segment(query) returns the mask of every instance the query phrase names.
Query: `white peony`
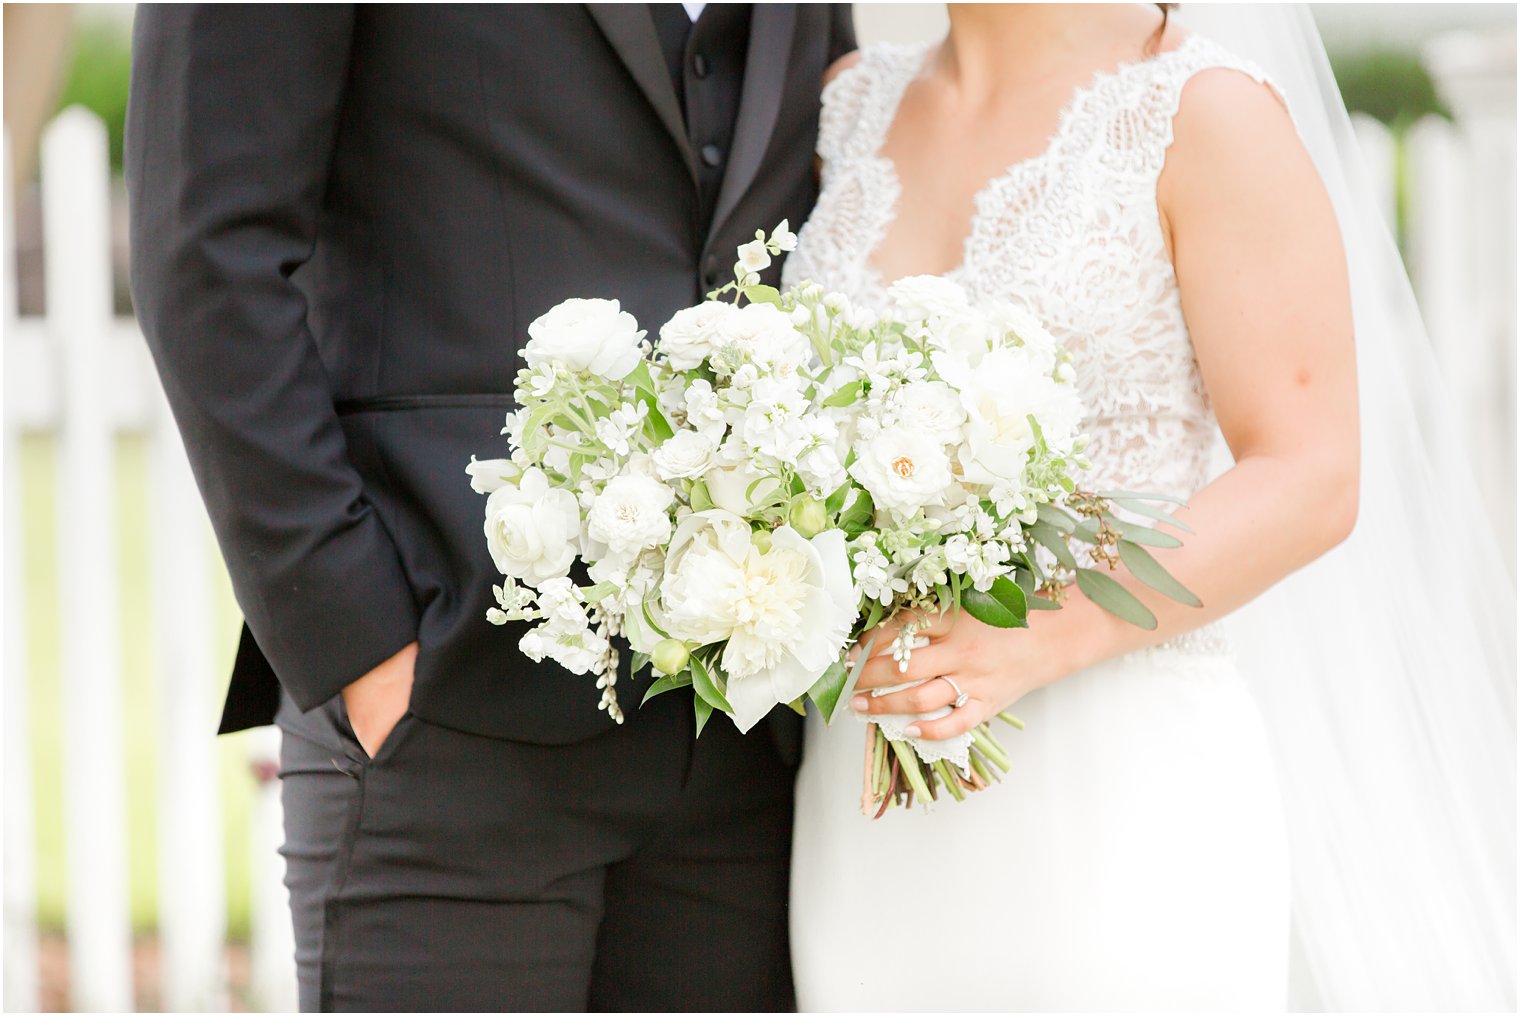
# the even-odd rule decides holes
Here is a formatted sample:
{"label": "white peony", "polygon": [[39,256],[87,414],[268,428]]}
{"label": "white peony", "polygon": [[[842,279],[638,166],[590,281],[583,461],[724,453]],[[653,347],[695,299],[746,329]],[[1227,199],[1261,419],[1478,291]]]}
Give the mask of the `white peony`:
{"label": "white peony", "polygon": [[547,476],[535,466],[525,471],[517,485],[503,485],[490,494],[485,509],[485,532],[490,553],[498,571],[536,586],[553,578],[566,575],[577,553],[581,524],[580,511],[575,497],[567,491],[551,488]]}
{"label": "white peony", "polygon": [[522,352],[531,368],[547,363],[559,364],[573,371],[594,373],[612,380],[620,380],[636,367],[641,357],[640,344],[644,335],[633,316],[622,310],[617,300],[571,298],[564,301],[532,322],[528,328],[530,339]]}
{"label": "white peony", "polygon": [[668,509],[675,496],[668,486],[647,476],[625,475],[612,479],[594,501],[588,514],[587,531],[591,538],[605,545],[613,555],[629,556],[661,544],[670,534],[671,526]]}
{"label": "white peony", "polygon": [[517,478],[523,472],[515,463],[506,459],[477,460],[472,454],[470,463],[465,469],[470,478],[471,488],[481,494],[489,494]]}
{"label": "white peony", "polygon": [[698,368],[717,346],[720,325],[737,310],[731,303],[717,301],[708,301],[679,311],[660,328],[660,340],[657,351],[666,357],[671,367],[676,370],[688,370]]}
{"label": "white peony", "polygon": [[905,426],[882,428],[859,447],[857,460],[850,467],[849,474],[867,489],[877,507],[902,515],[910,515],[923,507],[940,504],[953,479],[950,470],[950,461],[939,438]]}
{"label": "white peony", "polygon": [[653,452],[653,465],[659,478],[666,481],[699,476],[711,466],[717,448],[712,439],[700,432],[691,430],[680,430]]}
{"label": "white peony", "polygon": [[949,385],[939,381],[920,381],[904,385],[894,393],[893,404],[898,425],[915,429],[947,441],[954,439],[966,419],[966,414],[958,395]]}
{"label": "white peony", "polygon": [[919,321],[952,315],[966,310],[970,305],[968,296],[960,285],[940,276],[920,275],[901,278],[889,287],[888,296],[900,321]]}
{"label": "white peony", "polygon": [[773,531],[766,550],[752,540],[748,524],[729,513],[714,509],[684,518],[672,542],[662,594],[664,616],[673,637],[705,644],[728,639],[721,659],[728,678],[727,695],[738,729],[747,732],[777,705],[800,698],[843,650],[856,614],[858,596],[852,581],[842,533],[833,529],[808,541],[787,525]]}

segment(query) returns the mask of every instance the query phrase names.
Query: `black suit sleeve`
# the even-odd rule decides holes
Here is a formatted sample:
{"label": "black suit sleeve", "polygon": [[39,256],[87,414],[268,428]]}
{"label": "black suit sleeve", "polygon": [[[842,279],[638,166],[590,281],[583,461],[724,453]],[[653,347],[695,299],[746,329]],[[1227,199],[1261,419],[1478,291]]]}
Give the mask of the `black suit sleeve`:
{"label": "black suit sleeve", "polygon": [[830,41],[830,49],[826,66],[832,66],[834,62],[858,48],[853,19],[853,3],[837,3],[830,5],[831,24]]}
{"label": "black suit sleeve", "polygon": [[126,178],[130,200],[133,298],[249,626],[281,682],[302,709],[314,708],[416,637],[417,611],[395,544],[371,505],[349,457],[326,372],[307,322],[307,302],[290,277],[312,254],[348,69],[354,12],[349,5],[144,5],[136,13],[126,145]]}

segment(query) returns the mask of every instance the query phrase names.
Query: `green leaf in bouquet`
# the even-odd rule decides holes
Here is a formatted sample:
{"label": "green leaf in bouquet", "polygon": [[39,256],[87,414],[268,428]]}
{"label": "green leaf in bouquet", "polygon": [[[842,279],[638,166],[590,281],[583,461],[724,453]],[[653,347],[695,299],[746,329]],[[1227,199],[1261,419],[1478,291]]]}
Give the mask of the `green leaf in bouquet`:
{"label": "green leaf in bouquet", "polygon": [[1108,515],[1110,525],[1126,539],[1138,544],[1163,548],[1175,548],[1183,545],[1179,539],[1167,533],[1138,524],[1126,522]]}
{"label": "green leaf in bouquet", "polygon": [[1121,540],[1118,546],[1119,557],[1130,573],[1150,587],[1178,602],[1195,607],[1202,607],[1201,601],[1175,578],[1144,548],[1129,540]]}
{"label": "green leaf in bouquet", "polygon": [[732,712],[732,708],[721,691],[708,667],[699,656],[692,654],[690,667],[693,687],[697,695],[712,706],[725,712]]}
{"label": "green leaf in bouquet", "polygon": [[655,622],[650,612],[647,601],[641,601],[640,605],[642,614],[645,622],[650,628],[650,629],[663,638],[669,638],[668,633]]}
{"label": "green leaf in bouquet", "polygon": [[876,638],[874,635],[864,646],[855,664],[848,668],[843,660],[835,661],[808,691],[807,696],[815,703],[825,723],[830,725],[838,708],[838,704],[852,693],[863,667],[869,659]]}
{"label": "green leaf in bouquet", "polygon": [[688,498],[691,509],[695,512],[705,511],[715,507],[708,488],[704,481],[700,479],[692,480],[688,493]]}
{"label": "green leaf in bouquet", "polygon": [[1188,525],[1162,509],[1142,501],[1125,498],[1112,498],[1112,503],[1121,506],[1130,511],[1173,526],[1189,533],[1194,532]]}
{"label": "green leaf in bouquet", "polygon": [[825,499],[825,510],[831,516],[837,514],[843,507],[851,486],[850,481],[846,481]]}
{"label": "green leaf in bouquet", "polygon": [[1076,562],[1063,535],[1053,527],[1042,521],[1029,527],[1026,531],[1030,537],[1048,550],[1064,568],[1075,570],[1077,566]]}
{"label": "green leaf in bouquet", "polygon": [[713,706],[699,695],[694,695],[693,697],[696,725],[695,736],[699,738],[708,720],[714,711]]}
{"label": "green leaf in bouquet", "polygon": [[844,510],[840,518],[839,527],[852,536],[870,525],[874,517],[874,502],[865,490],[856,488],[856,497]]}
{"label": "green leaf in bouquet", "polygon": [[1039,503],[1037,509],[1039,522],[1048,526],[1063,534],[1069,534],[1074,530],[1076,523],[1066,511],[1052,504],[1046,503]]}
{"label": "green leaf in bouquet", "polygon": [[1098,606],[1125,621],[1147,630],[1154,630],[1157,626],[1157,621],[1153,613],[1140,601],[1117,581],[1107,574],[1093,569],[1079,569],[1076,573],[1076,579],[1079,589]]}
{"label": "green leaf in bouquet", "polygon": [[648,361],[641,359],[631,372],[624,378],[625,382],[633,385],[636,390],[653,395],[657,393],[649,369]]}
{"label": "green leaf in bouquet", "polygon": [[580,592],[583,599],[587,604],[595,604],[616,590],[616,586],[609,582],[600,582],[581,589]]}
{"label": "green leaf in bouquet", "polygon": [[640,391],[639,397],[648,408],[645,424],[646,430],[653,439],[662,442],[670,439],[674,434],[674,430],[658,406],[657,400],[654,394]]}
{"label": "green leaf in bouquet", "polygon": [[743,290],[744,296],[753,303],[766,303],[776,305],[781,304],[781,296],[779,291],[774,287],[766,285],[756,285],[747,287]]}
{"label": "green leaf in bouquet", "polygon": [[1126,500],[1155,501],[1167,502],[1181,506],[1186,506],[1187,502],[1181,498],[1164,494],[1122,491],[1097,492],[1096,497],[1114,501]]}
{"label": "green leaf in bouquet", "polygon": [[630,675],[636,677],[650,662],[650,655],[635,650],[631,655],[630,670]]}
{"label": "green leaf in bouquet", "polygon": [[645,693],[641,704],[647,703],[652,699],[668,691],[691,686],[693,682],[688,673],[678,675],[665,675],[653,682]]}
{"label": "green leaf in bouquet", "polygon": [[974,618],[993,627],[1003,628],[1026,627],[1028,610],[1024,591],[1014,582],[1003,576],[999,576],[985,593],[972,587],[964,589],[961,594],[961,607]]}
{"label": "green leaf in bouquet", "polygon": [[806,717],[806,707],[804,698],[799,698],[788,703],[787,706],[799,716]]}
{"label": "green leaf in bouquet", "polygon": [[850,405],[859,398],[863,390],[863,385],[861,381],[857,380],[845,384],[823,401],[823,407],[842,407]]}

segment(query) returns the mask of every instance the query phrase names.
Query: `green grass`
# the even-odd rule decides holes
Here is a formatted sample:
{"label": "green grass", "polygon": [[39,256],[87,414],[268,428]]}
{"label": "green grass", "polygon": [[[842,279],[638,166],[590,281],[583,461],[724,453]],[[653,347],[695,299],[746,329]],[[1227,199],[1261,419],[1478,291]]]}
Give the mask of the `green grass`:
{"label": "green grass", "polygon": [[[80,608],[85,589],[71,596],[64,621],[57,568],[59,471],[52,439],[30,436],[21,443],[22,519],[25,537],[24,570],[35,817],[38,921],[45,931],[63,929],[67,890],[65,859],[62,764],[65,751],[91,751],[91,747],[67,741],[61,696],[60,645],[63,638],[85,637],[88,611]],[[153,668],[157,619],[152,616],[150,572],[148,450],[146,439],[132,435],[118,441],[116,510],[97,516],[116,525],[123,666],[123,757],[115,762],[98,758],[103,775],[124,780],[127,790],[127,831],[133,929],[148,933],[155,927],[157,883],[158,707]],[[242,736],[221,738],[220,759],[229,933],[233,938],[246,938],[249,920],[249,815],[254,787]],[[223,687],[236,644],[238,614],[219,557],[215,555],[217,666],[208,679]],[[214,735],[216,715],[206,717],[206,737]]]}

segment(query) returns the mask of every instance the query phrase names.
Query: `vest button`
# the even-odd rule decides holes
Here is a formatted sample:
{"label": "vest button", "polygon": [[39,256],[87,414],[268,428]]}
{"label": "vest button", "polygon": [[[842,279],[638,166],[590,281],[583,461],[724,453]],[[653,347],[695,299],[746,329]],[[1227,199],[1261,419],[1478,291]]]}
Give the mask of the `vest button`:
{"label": "vest button", "polygon": [[693,56],[692,61],[692,68],[695,75],[698,79],[705,79],[708,75],[710,71],[710,63],[703,54],[699,53]]}
{"label": "vest button", "polygon": [[714,168],[718,167],[723,161],[723,154],[720,148],[715,144],[710,143],[703,146],[700,152],[702,160],[707,166]]}

